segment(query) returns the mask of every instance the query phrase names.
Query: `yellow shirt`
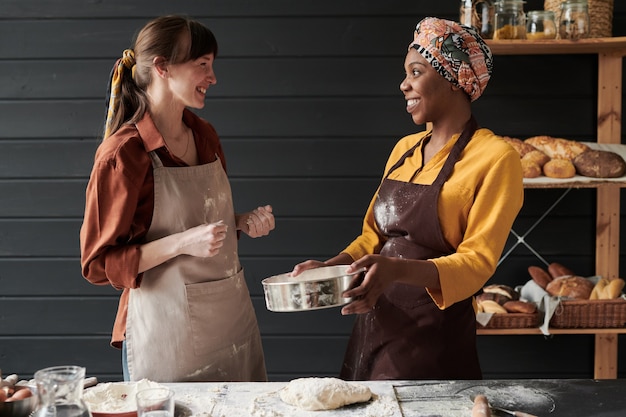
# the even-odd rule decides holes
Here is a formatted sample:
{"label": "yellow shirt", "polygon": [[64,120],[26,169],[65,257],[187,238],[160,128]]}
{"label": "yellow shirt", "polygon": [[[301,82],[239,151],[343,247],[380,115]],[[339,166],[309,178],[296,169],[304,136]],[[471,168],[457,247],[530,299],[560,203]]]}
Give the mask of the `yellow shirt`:
{"label": "yellow shirt", "polygon": [[[495,270],[513,223],[523,203],[523,178],[519,155],[514,149],[491,131],[483,128],[477,130],[460,156],[448,181],[443,185],[438,203],[439,220],[444,237],[456,250],[453,254],[432,259],[438,270],[441,289],[428,288],[429,293],[439,308],[444,309],[459,301],[469,298],[484,286]],[[422,166],[422,144],[417,148],[412,156],[406,159],[404,164],[390,174],[389,179],[425,185],[431,185],[442,167],[459,135],[455,135],[434,157],[425,164],[420,172],[411,180],[418,168]],[[377,195],[375,194],[366,213],[361,234],[343,251],[356,260],[367,254],[379,253],[385,241],[385,237],[381,235],[374,221],[373,208]],[[404,137],[396,144],[387,162],[385,173],[397,162],[404,153],[418,142],[427,132],[423,132]]]}

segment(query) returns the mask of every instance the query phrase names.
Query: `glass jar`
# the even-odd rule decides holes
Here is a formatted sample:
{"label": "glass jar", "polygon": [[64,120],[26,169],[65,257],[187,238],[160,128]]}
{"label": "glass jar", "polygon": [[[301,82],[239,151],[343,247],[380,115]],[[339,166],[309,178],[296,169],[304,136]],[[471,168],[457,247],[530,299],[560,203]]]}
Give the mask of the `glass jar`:
{"label": "glass jar", "polygon": [[460,18],[459,22],[464,25],[476,28],[483,39],[490,39],[493,37],[495,12],[494,0],[461,0],[460,13]]}
{"label": "glass jar", "polygon": [[589,37],[590,31],[590,20],[588,10],[588,5],[587,0],[565,0],[560,7],[559,30],[559,35],[561,39],[566,39],[575,40]]}
{"label": "glass jar", "polygon": [[526,16],[523,8],[526,1],[520,0],[500,0],[495,3],[495,9],[494,40],[509,39],[526,39]]}
{"label": "glass jar", "polygon": [[555,20],[555,16],[553,11],[538,10],[536,11],[530,11],[527,13],[526,34],[526,38],[529,40],[555,39],[557,35],[557,30]]}

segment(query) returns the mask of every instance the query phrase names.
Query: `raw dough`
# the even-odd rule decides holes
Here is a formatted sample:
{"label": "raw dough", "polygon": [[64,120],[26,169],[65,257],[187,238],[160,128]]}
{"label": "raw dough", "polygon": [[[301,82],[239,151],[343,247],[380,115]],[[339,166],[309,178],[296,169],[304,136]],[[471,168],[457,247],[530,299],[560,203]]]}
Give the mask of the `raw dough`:
{"label": "raw dough", "polygon": [[280,392],[280,397],[284,402],[302,409],[311,411],[336,409],[346,405],[361,402],[366,402],[370,400],[372,396],[371,390],[366,386],[357,383],[349,382],[336,378],[323,378],[312,377],[308,378],[300,378],[290,381]]}

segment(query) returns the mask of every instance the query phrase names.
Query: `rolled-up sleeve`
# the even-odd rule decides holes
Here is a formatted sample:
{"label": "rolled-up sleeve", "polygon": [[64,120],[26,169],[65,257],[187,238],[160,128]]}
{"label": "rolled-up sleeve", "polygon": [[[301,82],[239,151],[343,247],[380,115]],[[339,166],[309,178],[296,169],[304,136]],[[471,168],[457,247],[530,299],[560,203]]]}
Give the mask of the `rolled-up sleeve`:
{"label": "rolled-up sleeve", "polygon": [[132,150],[133,146],[126,146],[125,152],[118,149],[108,155],[106,146],[97,156],[86,191],[85,213],[80,233],[82,275],[91,283],[101,285],[109,284],[118,289],[127,288],[135,288],[138,284],[139,244],[146,231],[146,225],[136,222],[143,217],[137,215],[141,208],[141,187],[147,174],[145,164],[141,162],[141,154],[135,154]]}

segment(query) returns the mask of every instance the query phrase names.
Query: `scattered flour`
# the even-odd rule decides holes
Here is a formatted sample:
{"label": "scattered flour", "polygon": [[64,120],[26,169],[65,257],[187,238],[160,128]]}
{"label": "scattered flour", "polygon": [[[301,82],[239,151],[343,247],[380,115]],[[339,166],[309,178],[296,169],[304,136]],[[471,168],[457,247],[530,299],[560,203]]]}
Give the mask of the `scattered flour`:
{"label": "scattered flour", "polygon": [[135,382],[119,382],[101,383],[86,390],[83,395],[83,399],[91,412],[104,413],[109,413],[132,412],[137,410],[135,396],[137,392],[144,389],[162,387],[161,384],[145,379]]}

